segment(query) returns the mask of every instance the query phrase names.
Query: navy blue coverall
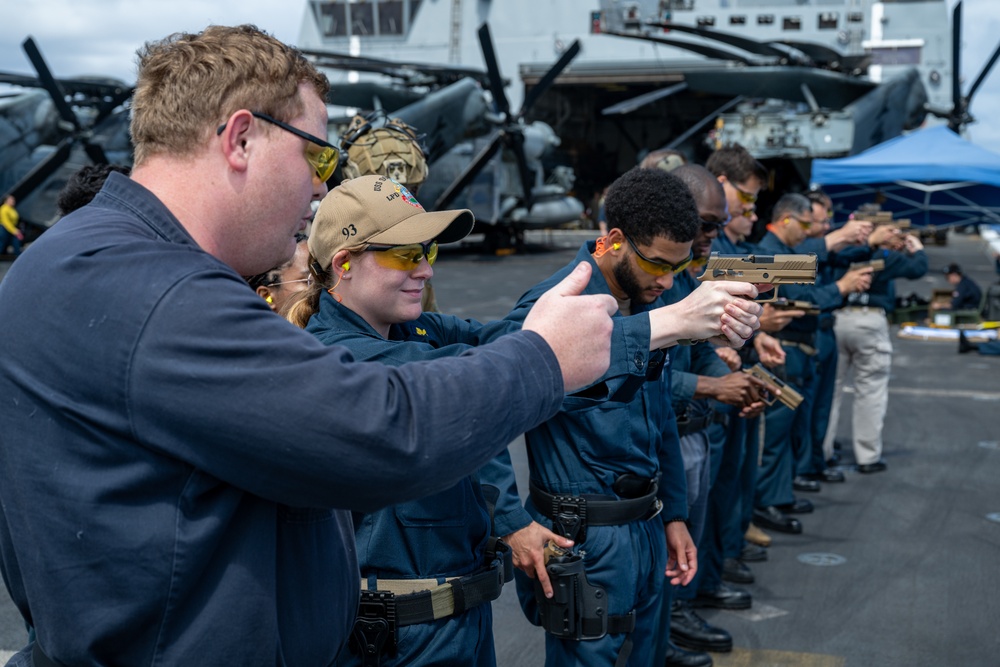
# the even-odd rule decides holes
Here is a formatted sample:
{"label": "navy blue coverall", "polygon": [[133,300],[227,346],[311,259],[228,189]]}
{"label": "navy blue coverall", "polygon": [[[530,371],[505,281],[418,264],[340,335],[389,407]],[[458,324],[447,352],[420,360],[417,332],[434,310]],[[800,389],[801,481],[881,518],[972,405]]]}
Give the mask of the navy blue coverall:
{"label": "navy blue coverall", "polygon": [[[673,353],[671,376],[671,398],[675,413],[680,415],[687,411],[688,418],[711,417],[713,421],[699,433],[707,446],[703,470],[689,470],[687,478],[691,535],[698,547],[698,571],[694,579],[685,587],[667,585],[663,603],[661,623],[661,650],[666,651],[665,643],[669,637],[671,599],[692,600],[700,588],[717,589],[720,580],[722,559],[721,533],[737,490],[734,479],[742,456],[742,440],[734,442],[726,438],[727,426],[717,422],[716,414],[722,413],[731,418],[729,406],[707,399],[694,399],[699,376],[719,377],[730,374],[729,368],[716,353],[710,343],[700,342],[690,346],[678,346]],[[699,286],[697,280],[686,270],[675,275],[673,287],[662,296],[666,303],[675,303],[685,298]]]}
{"label": "navy blue coverall", "polygon": [[[710,428],[711,442],[725,441],[724,451],[732,451],[733,455],[719,461],[718,476],[725,480],[735,476],[735,496],[731,499],[729,511],[723,509],[720,513],[723,522],[720,527],[723,558],[738,558],[745,543],[744,536],[751,521],[757,479],[759,440],[758,433],[760,416],[747,419],[736,418],[737,410],[731,409],[728,424],[713,424]],[[756,252],[755,246],[745,241],[735,243],[721,230],[711,247],[713,253],[747,255]],[[715,577],[700,579],[708,585]],[[704,590],[710,590],[705,586],[699,586]],[[752,352],[750,345],[745,348]],[[718,576],[721,581],[721,571]]]}
{"label": "navy blue coverall", "polygon": [[[378,590],[378,580],[437,579],[439,583],[486,568],[486,549],[491,530],[490,512],[476,475],[466,477],[451,488],[426,497],[355,517],[357,551],[361,577],[369,590]],[[313,315],[306,329],[326,345],[343,345],[358,359],[394,365],[460,355],[472,348],[520,328],[516,323],[503,321],[485,324],[436,313],[425,313],[410,323],[391,325],[388,339],[382,337],[361,317],[323,291],[318,312]],[[462,664],[483,666],[496,665],[490,603],[483,603],[455,616],[399,627],[397,656],[382,656],[382,667]],[[336,664],[344,666],[362,664],[361,656],[343,649]]]}
{"label": "navy blue coverall", "polygon": [[[812,457],[811,411],[815,376],[815,333],[818,324],[816,316],[807,315],[796,319],[775,335],[781,340],[786,354],[783,379],[799,389],[803,396],[803,402],[794,411],[778,401],[765,410],[764,444],[758,474],[755,507],[788,505],[794,502],[792,480],[795,470],[795,457]],[[825,285],[811,285],[793,284],[780,286],[779,295],[789,299],[809,301],[823,310],[835,308],[842,300],[838,287],[832,283]],[[757,246],[758,253],[777,254],[795,254],[794,250],[769,231]]]}
{"label": "navy blue coverall", "polygon": [[24,252],[0,283],[0,394],[5,402],[0,442],[0,555],[5,583],[19,612],[36,628],[38,647],[60,664],[323,666],[333,663],[355,620],[360,585],[350,510],[369,511],[450,488],[499,453],[521,432],[556,413],[565,393],[557,359],[543,339],[532,332],[515,332],[458,357],[396,367],[355,362],[346,348],[326,346],[274,314],[235,270],[201,248],[151,191],[114,172],[92,203],[62,219]]}
{"label": "navy blue coverall", "polygon": [[[635,611],[635,629],[629,638],[625,633],[610,634],[600,639],[579,641],[563,640],[546,633],[546,665],[590,665],[602,667],[613,666],[628,637],[634,644],[628,665],[650,665],[655,648],[667,558],[664,521],[687,519],[686,486],[670,399],[669,354],[649,350],[650,334],[648,311],[662,304],[658,301],[648,305],[632,304],[632,316],[615,313],[610,369],[599,385],[611,400],[591,398],[591,391],[567,397],[562,410],[553,418],[525,434],[531,482],[551,494],[579,495],[590,494],[616,499],[613,487],[620,475],[630,474],[649,479],[660,477],[658,496],[664,505],[660,516],[619,525],[587,527],[586,540],[575,546],[586,552],[584,560],[588,582],[606,589],[609,615],[622,616]],[[497,532],[503,534],[527,524],[531,518],[550,528],[553,523],[529,501],[521,508],[510,466],[488,466],[480,478],[501,488],[501,500],[496,509]],[[591,264],[593,273],[584,294],[611,294],[609,286],[592,257],[594,242],[587,242],[571,263],[523,295],[509,317],[521,322],[539,296],[562,279],[582,260]],[[529,621],[539,624],[533,581],[519,571],[515,575],[521,604]]]}

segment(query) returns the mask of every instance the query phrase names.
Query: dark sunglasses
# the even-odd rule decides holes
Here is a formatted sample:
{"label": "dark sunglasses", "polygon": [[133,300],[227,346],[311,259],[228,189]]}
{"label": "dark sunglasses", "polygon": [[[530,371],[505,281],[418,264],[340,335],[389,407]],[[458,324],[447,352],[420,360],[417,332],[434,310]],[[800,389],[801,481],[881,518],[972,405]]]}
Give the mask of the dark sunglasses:
{"label": "dark sunglasses", "polygon": [[715,230],[720,230],[726,226],[731,220],[731,215],[722,220],[706,220],[702,217],[700,220],[703,232],[707,234]]}
{"label": "dark sunglasses", "polygon": [[[276,119],[264,113],[251,111],[254,117],[272,124],[309,142],[306,147],[305,156],[310,165],[314,168],[317,177],[323,182],[328,181],[338,165],[340,154],[338,149],[327,141]],[[223,123],[217,130],[217,135],[221,135],[227,124]]]}
{"label": "dark sunglasses", "polygon": [[662,276],[668,273],[676,274],[684,270],[691,262],[694,254],[689,252],[689,256],[681,262],[676,264],[659,260],[655,260],[645,257],[638,249],[630,237],[623,234],[636,256],[636,260],[639,267],[645,272],[655,276]]}

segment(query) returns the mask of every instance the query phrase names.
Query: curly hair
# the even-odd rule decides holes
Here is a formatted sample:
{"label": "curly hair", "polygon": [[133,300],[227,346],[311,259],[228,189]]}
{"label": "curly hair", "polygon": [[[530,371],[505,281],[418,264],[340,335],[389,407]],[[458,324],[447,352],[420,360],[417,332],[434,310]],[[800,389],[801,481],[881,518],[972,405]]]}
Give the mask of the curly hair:
{"label": "curly hair", "polygon": [[137,166],[153,155],[164,154],[183,156],[192,154],[205,139],[236,110],[245,109],[266,113],[280,120],[291,119],[305,111],[298,90],[300,84],[310,84],[322,100],[329,91],[329,82],[300,52],[251,25],[234,26],[211,26],[199,33],[176,33],[160,41],[146,43],[138,52],[138,79],[132,101],[130,132],[134,148],[134,161]]}
{"label": "curly hair", "polygon": [[609,229],[618,228],[638,244],[648,244],[658,237],[664,236],[672,241],[682,243],[692,241],[698,232],[700,224],[696,202],[685,183],[671,173],[660,170],[635,167],[620,177],[610,186],[605,199],[605,212]]}
{"label": "curly hair", "polygon": [[101,189],[105,181],[111,172],[119,172],[126,176],[130,175],[130,167],[116,164],[86,165],[72,175],[59,193],[57,199],[57,207],[62,217],[90,203]]}

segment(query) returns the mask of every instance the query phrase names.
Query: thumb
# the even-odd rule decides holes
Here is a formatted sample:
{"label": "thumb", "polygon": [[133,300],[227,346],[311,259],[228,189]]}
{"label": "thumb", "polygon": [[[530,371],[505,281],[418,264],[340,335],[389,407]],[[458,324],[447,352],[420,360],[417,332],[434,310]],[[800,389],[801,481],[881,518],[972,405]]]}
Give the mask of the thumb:
{"label": "thumb", "polygon": [[580,295],[589,282],[591,275],[591,267],[589,263],[585,262],[580,262],[565,278],[552,288],[552,292],[562,296],[573,296]]}
{"label": "thumb", "polygon": [[553,541],[560,547],[567,549],[572,548],[574,544],[573,540],[562,536],[551,531],[548,530],[547,541]]}

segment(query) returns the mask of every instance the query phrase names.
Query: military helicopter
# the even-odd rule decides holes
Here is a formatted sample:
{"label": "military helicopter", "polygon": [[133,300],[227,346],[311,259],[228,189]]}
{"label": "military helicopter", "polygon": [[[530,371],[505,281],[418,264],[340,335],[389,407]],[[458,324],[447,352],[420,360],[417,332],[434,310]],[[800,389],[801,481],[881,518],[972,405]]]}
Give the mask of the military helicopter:
{"label": "military helicopter", "polygon": [[486,70],[383,60],[320,50],[304,50],[321,68],[376,73],[398,82],[394,86],[371,81],[342,85],[334,84],[329,100],[344,106],[376,107],[423,133],[430,169],[418,195],[429,209],[470,208],[477,217],[477,232],[485,233],[487,249],[522,248],[525,230],[555,227],[580,220],[584,210],[583,203],[569,195],[575,179],[570,167],[554,165],[550,168],[544,161],[561,142],[549,125],[539,122],[526,123],[525,118],[537,101],[579,52],[578,42],[567,47],[515,113],[510,107],[488,23],[476,30]]}
{"label": "military helicopter", "polygon": [[[528,101],[517,114],[510,112],[494,55],[488,70],[388,62],[328,53],[310,53],[321,66],[380,73],[406,82],[405,86],[372,83],[333,86],[328,101],[389,109],[404,122],[423,130],[424,149],[435,168],[421,195],[431,208],[468,207],[475,211],[490,248],[522,244],[525,229],[551,227],[579,219],[583,205],[565,194],[572,186],[572,173],[564,168],[554,170],[550,183],[543,182],[542,156],[559,141],[550,128],[539,123],[525,124],[522,118],[532,105]],[[88,162],[132,163],[127,131],[128,102],[133,88],[109,79],[54,79],[32,38],[26,39],[23,46],[39,76],[0,73],[0,82],[44,89],[26,91],[0,101],[0,138],[6,145],[0,165],[0,188],[16,196],[22,217],[38,234],[58,217],[53,202],[69,175]],[[551,82],[579,50],[569,49],[551,71]],[[480,32],[483,48],[493,51],[488,26]],[[492,110],[483,87],[489,87],[501,105]],[[470,156],[476,136],[482,145],[475,148],[480,157],[473,161]]]}
{"label": "military helicopter", "polygon": [[55,79],[34,40],[29,37],[21,45],[35,70],[36,76],[0,72],[0,82],[19,86],[24,89],[0,99],[0,192],[14,195],[21,218],[28,225],[29,239],[45,230],[57,217],[53,202],[69,176],[87,163],[113,163],[127,165],[131,163],[131,149],[127,128],[127,103],[132,93],[132,87],[116,79],[101,77]]}
{"label": "military helicopter", "polygon": [[602,0],[594,6],[560,3],[425,2],[408,0],[380,3],[356,3],[345,0],[310,0],[307,5],[316,20],[304,22],[299,44],[325,48],[350,47],[370,58],[415,59],[450,65],[479,63],[481,56],[472,48],[468,26],[487,20],[494,29],[505,72],[517,71],[523,84],[507,91],[514,105],[544,80],[549,54],[560,54],[572,40],[580,40],[581,53],[525,115],[525,121],[545,121],[561,140],[560,151],[576,174],[575,192],[586,199],[636,163],[646,151],[668,146],[700,162],[718,145],[736,140],[769,166],[772,193],[807,188],[812,158],[848,156],[927,123],[948,122],[963,127],[973,119],[964,113],[969,101],[954,93],[959,80],[957,51],[960,46],[959,21],[949,21],[947,0],[824,0],[820,3],[779,0]]}

